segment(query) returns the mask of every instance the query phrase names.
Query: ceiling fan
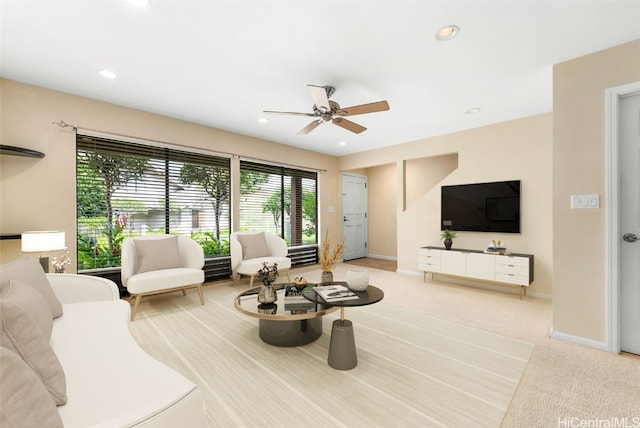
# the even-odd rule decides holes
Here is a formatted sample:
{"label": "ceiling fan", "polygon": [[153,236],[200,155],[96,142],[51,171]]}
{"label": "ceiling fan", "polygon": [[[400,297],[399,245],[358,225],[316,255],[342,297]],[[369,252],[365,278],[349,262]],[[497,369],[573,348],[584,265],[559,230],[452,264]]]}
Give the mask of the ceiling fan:
{"label": "ceiling fan", "polygon": [[314,103],[311,113],[294,112],[272,111],[265,111],[263,113],[305,116],[316,118],[312,122],[298,132],[298,136],[308,134],[321,124],[330,121],[334,124],[352,132],[358,134],[368,129],[343,117],[389,110],[389,106],[387,101],[381,101],[343,108],[336,102],[329,99],[335,91],[335,87],[326,86],[307,85]]}

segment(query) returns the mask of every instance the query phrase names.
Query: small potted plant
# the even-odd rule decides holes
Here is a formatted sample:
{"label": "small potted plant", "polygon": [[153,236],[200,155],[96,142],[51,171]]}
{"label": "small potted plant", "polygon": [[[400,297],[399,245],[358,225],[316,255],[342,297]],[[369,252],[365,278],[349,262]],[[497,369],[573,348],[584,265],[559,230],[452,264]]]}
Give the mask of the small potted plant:
{"label": "small potted plant", "polygon": [[452,246],[452,239],[456,237],[456,232],[448,229],[446,229],[441,232],[441,239],[443,240],[446,250],[450,250]]}

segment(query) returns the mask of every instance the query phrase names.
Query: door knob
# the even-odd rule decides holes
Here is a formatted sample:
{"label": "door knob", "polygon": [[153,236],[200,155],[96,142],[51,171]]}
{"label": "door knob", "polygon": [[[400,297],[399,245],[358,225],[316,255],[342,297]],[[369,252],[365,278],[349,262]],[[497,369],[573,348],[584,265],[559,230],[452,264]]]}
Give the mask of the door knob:
{"label": "door knob", "polygon": [[346,217],[345,215],[343,218],[343,220],[344,222],[349,221]]}
{"label": "door knob", "polygon": [[624,235],[623,236],[623,240],[626,242],[632,243],[637,241],[640,240],[640,238],[636,235],[632,233],[628,233]]}

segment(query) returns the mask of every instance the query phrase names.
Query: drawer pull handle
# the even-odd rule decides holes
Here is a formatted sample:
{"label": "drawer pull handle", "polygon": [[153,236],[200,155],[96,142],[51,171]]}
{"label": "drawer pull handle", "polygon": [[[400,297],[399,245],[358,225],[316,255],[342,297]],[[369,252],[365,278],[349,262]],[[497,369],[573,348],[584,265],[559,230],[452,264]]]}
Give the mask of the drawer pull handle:
{"label": "drawer pull handle", "polygon": [[515,267],[515,265],[509,264],[508,267]]}

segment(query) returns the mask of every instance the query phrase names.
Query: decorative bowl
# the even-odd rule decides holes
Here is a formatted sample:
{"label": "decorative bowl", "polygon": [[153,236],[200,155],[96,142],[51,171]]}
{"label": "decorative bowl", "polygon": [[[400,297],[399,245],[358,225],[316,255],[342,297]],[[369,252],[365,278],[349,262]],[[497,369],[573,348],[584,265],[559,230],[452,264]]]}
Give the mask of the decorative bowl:
{"label": "decorative bowl", "polygon": [[363,291],[367,288],[369,280],[368,271],[365,269],[349,269],[347,272],[347,286],[350,290],[355,291]]}

